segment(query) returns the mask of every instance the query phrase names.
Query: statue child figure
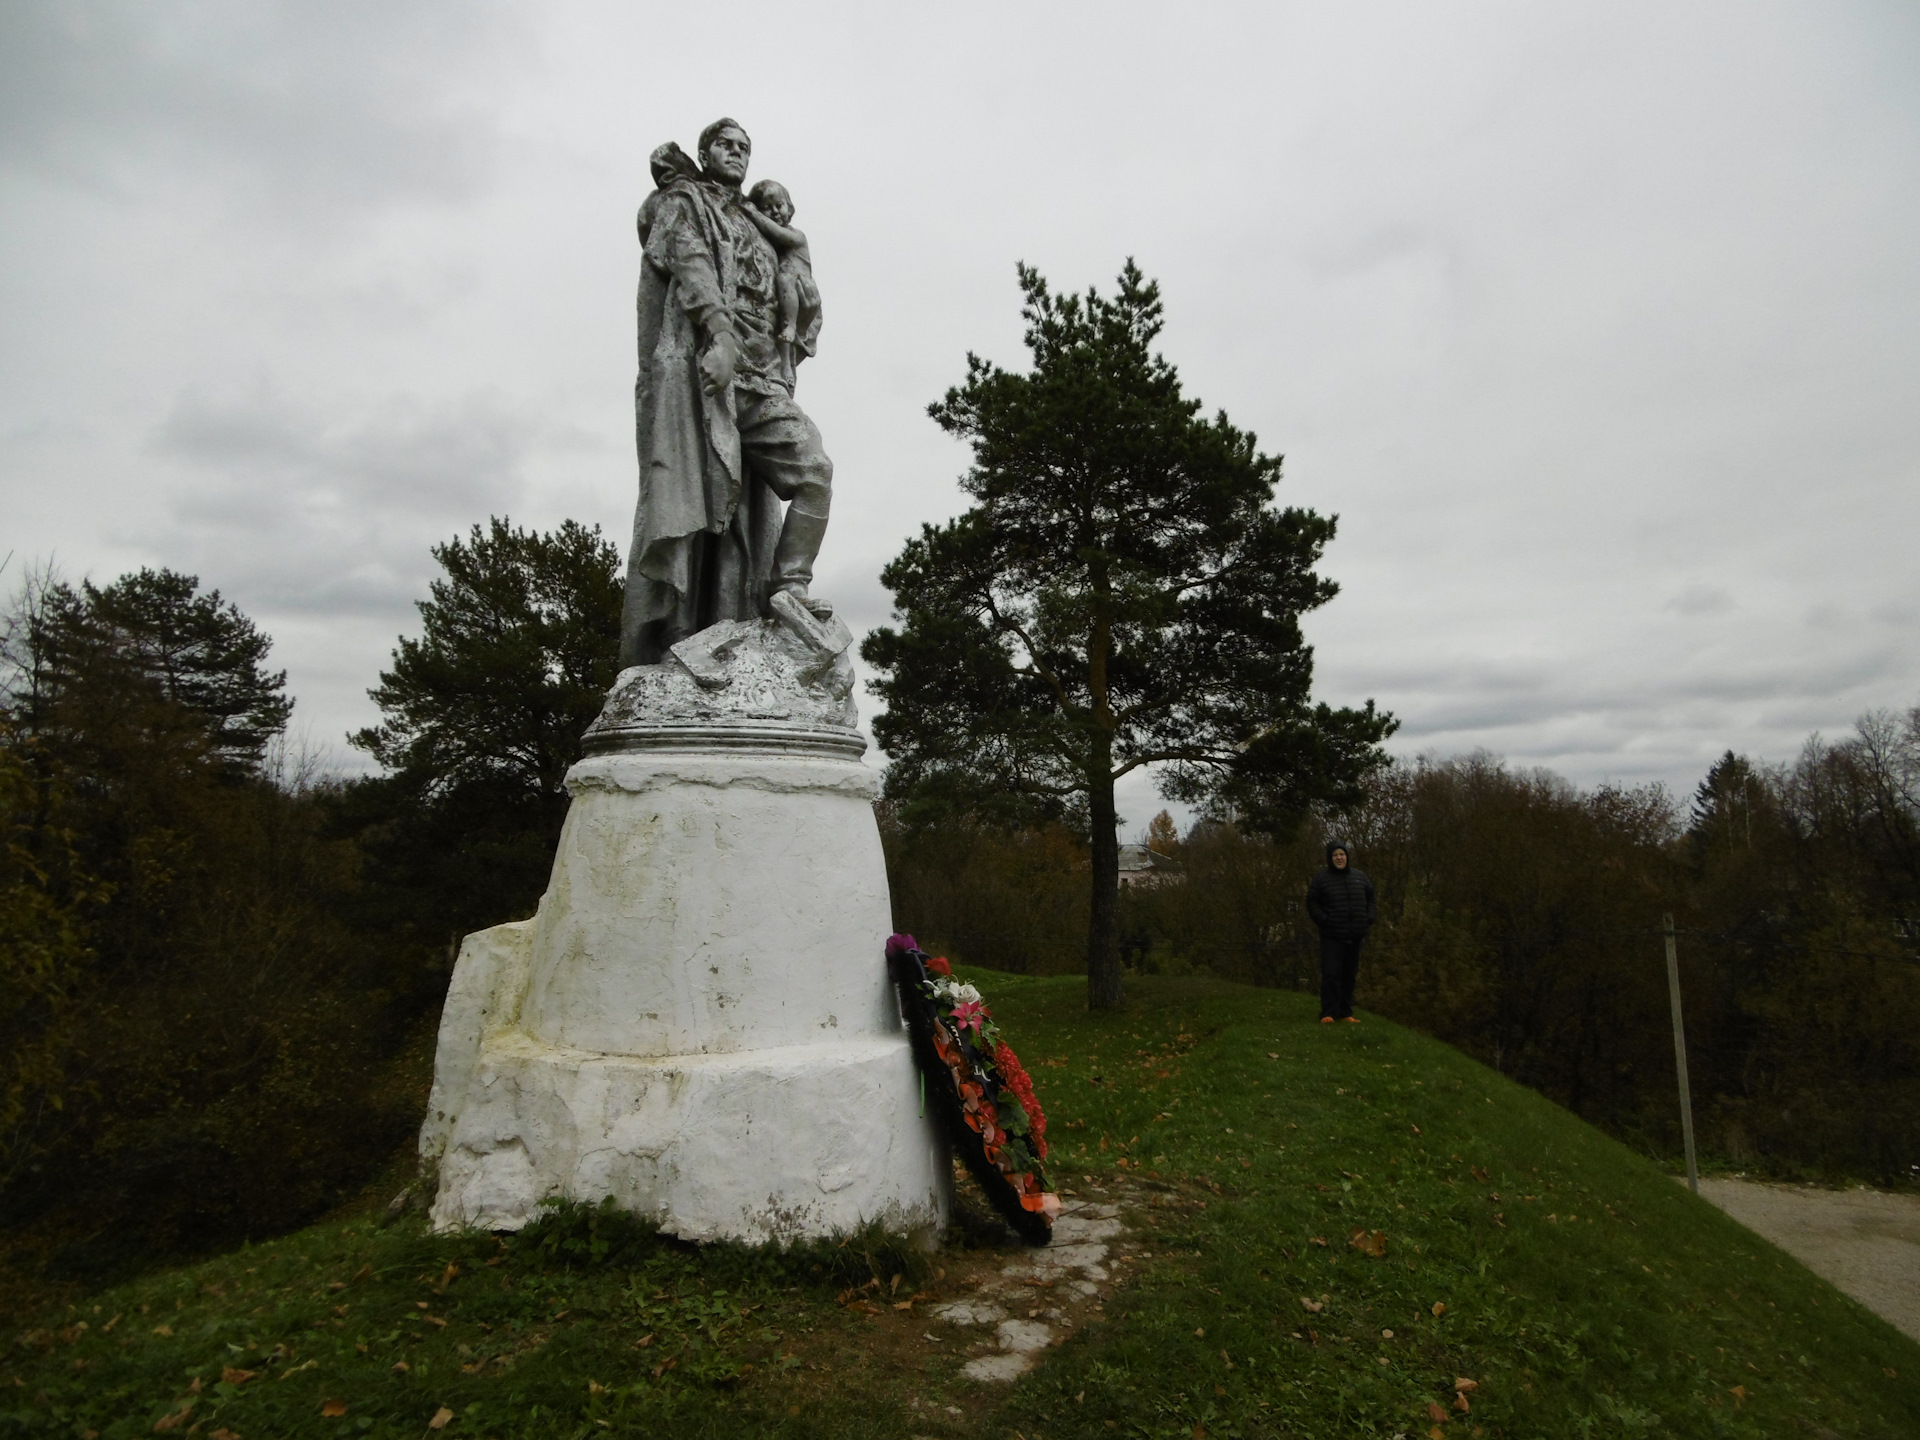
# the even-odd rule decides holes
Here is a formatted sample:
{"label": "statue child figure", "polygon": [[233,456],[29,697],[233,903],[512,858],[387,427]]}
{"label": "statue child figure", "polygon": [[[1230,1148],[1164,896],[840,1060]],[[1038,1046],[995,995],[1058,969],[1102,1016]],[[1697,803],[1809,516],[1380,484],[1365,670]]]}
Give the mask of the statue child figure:
{"label": "statue child figure", "polygon": [[788,190],[776,180],[762,179],[749,191],[747,215],[778,252],[776,283],[780,327],[776,336],[786,377],[791,384],[799,361],[815,354],[822,317],[821,300],[811,269],[810,251],[805,233],[789,224],[795,210]]}

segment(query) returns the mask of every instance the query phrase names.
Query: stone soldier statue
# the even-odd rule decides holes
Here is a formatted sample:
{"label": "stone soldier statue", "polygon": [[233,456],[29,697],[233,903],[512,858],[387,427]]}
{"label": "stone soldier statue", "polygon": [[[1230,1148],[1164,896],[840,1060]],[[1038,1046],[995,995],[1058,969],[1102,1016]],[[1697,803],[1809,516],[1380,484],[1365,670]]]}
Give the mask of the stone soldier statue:
{"label": "stone soldier statue", "polygon": [[636,398],[639,497],[628,569],[620,663],[624,666],[659,664],[669,646],[720,621],[758,619],[784,591],[822,620],[832,609],[807,591],[829,514],[832,472],[819,432],[793,399],[792,345],[782,352],[781,255],[741,192],[750,154],[750,139],[735,121],[722,118],[700,133],[697,163],[671,144],[654,153],[656,189],[641,212],[642,265],[638,299],[639,363]]}

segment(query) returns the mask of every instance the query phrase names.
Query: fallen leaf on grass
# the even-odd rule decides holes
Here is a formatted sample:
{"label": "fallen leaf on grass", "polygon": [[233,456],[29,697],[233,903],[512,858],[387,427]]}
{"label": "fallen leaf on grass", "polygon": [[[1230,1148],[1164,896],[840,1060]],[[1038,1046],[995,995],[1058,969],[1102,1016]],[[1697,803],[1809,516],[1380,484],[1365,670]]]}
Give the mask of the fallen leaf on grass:
{"label": "fallen leaf on grass", "polygon": [[323,1402],[321,1409],[322,1416],[328,1418],[337,1418],[344,1415],[347,1410],[347,1404],[344,1399],[336,1398],[331,1398]]}
{"label": "fallen leaf on grass", "polygon": [[892,1308],[896,1311],[910,1311],[914,1302],[911,1299],[894,1303]]}
{"label": "fallen leaf on grass", "polygon": [[154,1423],[153,1430],[158,1433],[171,1431],[182,1424],[189,1418],[194,1402],[190,1400],[177,1411],[165,1415]]}
{"label": "fallen leaf on grass", "polygon": [[392,1367],[392,1371],[400,1373],[410,1373],[410,1366],[407,1361],[402,1360],[397,1362]]}
{"label": "fallen leaf on grass", "polygon": [[676,1367],[677,1363],[677,1357],[670,1357],[654,1367],[651,1372],[652,1378],[658,1379],[665,1373]]}
{"label": "fallen leaf on grass", "polygon": [[1420,1136],[1422,1133],[1421,1129],[1416,1125],[1410,1125],[1411,1131],[1414,1136]]}
{"label": "fallen leaf on grass", "polygon": [[220,1427],[210,1433],[209,1440],[241,1440],[240,1434],[225,1427]]}
{"label": "fallen leaf on grass", "polygon": [[1431,1314],[1436,1318],[1443,1315],[1447,1307],[1445,1303],[1437,1301],[1431,1306]]}
{"label": "fallen leaf on grass", "polygon": [[1310,1237],[1310,1243],[1322,1248],[1327,1248],[1328,1242],[1326,1238],[1322,1236]]}
{"label": "fallen leaf on grass", "polygon": [[1374,1258],[1384,1257],[1387,1251],[1387,1238],[1385,1232],[1378,1230],[1355,1229],[1350,1236],[1349,1243],[1350,1247]]}
{"label": "fallen leaf on grass", "polygon": [[1483,1183],[1490,1183],[1490,1178],[1489,1173],[1482,1167],[1478,1166],[1474,1166],[1470,1168],[1470,1173],[1473,1178]]}
{"label": "fallen leaf on grass", "polygon": [[427,1428],[431,1430],[441,1430],[455,1418],[455,1411],[441,1405],[427,1424]]}
{"label": "fallen leaf on grass", "polygon": [[1456,1412],[1467,1413],[1471,1411],[1470,1403],[1465,1393],[1458,1393],[1452,1407]]}
{"label": "fallen leaf on grass", "polygon": [[256,1377],[258,1372],[230,1367],[223,1367],[221,1374],[222,1381],[232,1385],[239,1386]]}
{"label": "fallen leaf on grass", "polygon": [[1495,1213],[1492,1219],[1494,1224],[1499,1228],[1507,1228],[1504,1219],[1504,1215],[1502,1211],[1501,1213]]}
{"label": "fallen leaf on grass", "polygon": [[595,1381],[589,1379],[588,1384],[589,1395],[598,1395],[606,1393],[607,1387]]}
{"label": "fallen leaf on grass", "polygon": [[651,1332],[635,1342],[635,1348],[647,1348],[652,1344],[655,1338],[655,1333]]}
{"label": "fallen leaf on grass", "polygon": [[1324,1308],[1323,1304],[1302,1296],[1299,1301],[1307,1312],[1316,1314],[1321,1313]]}
{"label": "fallen leaf on grass", "polygon": [[1742,1408],[1747,1397],[1747,1392],[1744,1386],[1736,1386],[1730,1388],[1730,1393],[1735,1397],[1736,1409]]}
{"label": "fallen leaf on grass", "polygon": [[1427,1408],[1428,1417],[1433,1421],[1444,1423],[1447,1418],[1447,1411],[1437,1402],[1430,1402]]}
{"label": "fallen leaf on grass", "polygon": [[1430,1440],[1444,1440],[1445,1433],[1441,1426],[1436,1424],[1430,1427],[1428,1434]]}
{"label": "fallen leaf on grass", "polygon": [[171,1337],[173,1332],[169,1325],[163,1324],[153,1328],[151,1333],[158,1336]]}
{"label": "fallen leaf on grass", "polygon": [[1462,1377],[1455,1380],[1454,1387],[1457,1392],[1469,1392],[1476,1391],[1479,1387],[1475,1380]]}

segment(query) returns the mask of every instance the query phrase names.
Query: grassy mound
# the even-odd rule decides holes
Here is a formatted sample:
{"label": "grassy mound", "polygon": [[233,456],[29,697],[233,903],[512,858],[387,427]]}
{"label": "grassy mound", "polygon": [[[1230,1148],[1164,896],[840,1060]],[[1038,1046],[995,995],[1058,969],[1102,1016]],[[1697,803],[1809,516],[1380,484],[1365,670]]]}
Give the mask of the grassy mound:
{"label": "grassy mound", "polygon": [[1906,1436],[1920,1432],[1920,1353],[1911,1342],[1614,1142],[1453,1051],[1384,1022],[1319,1027],[1303,997],[1189,979],[1137,980],[1120,1015],[1087,1016],[1081,982],[977,974],[1047,1104],[1056,1165],[1069,1187],[1170,1202],[1134,1206],[1130,1278],[1106,1298],[1104,1314],[1009,1390],[965,1381],[961,1340],[925,1312],[960,1286],[970,1260],[1005,1242],[974,1222],[934,1256],[914,1256],[878,1235],[786,1254],[680,1246],[623,1217],[574,1209],[519,1237],[428,1237],[419,1222],[340,1221],[116,1289],[26,1325],[0,1360],[0,1435],[276,1437],[897,1436],[1486,1436]]}

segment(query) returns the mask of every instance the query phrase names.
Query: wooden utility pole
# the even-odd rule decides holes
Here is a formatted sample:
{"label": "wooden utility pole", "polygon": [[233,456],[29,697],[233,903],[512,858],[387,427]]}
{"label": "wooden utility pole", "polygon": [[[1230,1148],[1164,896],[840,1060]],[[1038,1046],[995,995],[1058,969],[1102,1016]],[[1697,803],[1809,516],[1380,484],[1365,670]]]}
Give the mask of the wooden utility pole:
{"label": "wooden utility pole", "polygon": [[1663,915],[1666,960],[1669,983],[1671,1012],[1688,1183],[1692,1192],[1697,1195],[1699,1190],[1679,973],[1676,934],[1673,918],[1670,912]]}

